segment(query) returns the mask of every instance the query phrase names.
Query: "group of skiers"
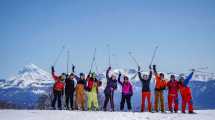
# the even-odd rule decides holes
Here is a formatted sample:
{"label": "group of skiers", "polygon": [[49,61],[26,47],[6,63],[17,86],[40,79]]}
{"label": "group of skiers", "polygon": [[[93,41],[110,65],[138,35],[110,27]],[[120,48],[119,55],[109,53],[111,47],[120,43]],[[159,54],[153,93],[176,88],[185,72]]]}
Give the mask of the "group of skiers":
{"label": "group of skiers", "polygon": [[[171,113],[177,113],[179,108],[178,106],[179,102],[179,93],[181,94],[182,102],[182,113],[185,113],[187,103],[189,107],[188,113],[194,113],[193,108],[193,104],[192,99],[191,90],[188,84],[192,77],[194,72],[193,69],[186,79],[182,75],[177,81],[175,75],[171,75],[169,82],[165,77],[164,73],[158,73],[155,65],[151,66],[150,64],[149,69],[149,75],[144,74],[143,76],[141,73],[141,69],[142,68],[138,67],[138,75],[140,80],[142,84],[142,93],[141,112],[144,112],[145,105],[145,101],[147,100],[148,106],[148,112],[159,112],[159,110],[164,113],[165,112],[164,95],[164,90],[168,90],[168,108]],[[99,111],[98,94],[98,88],[102,85],[102,81],[97,79],[95,72],[90,72],[86,78],[84,73],[80,73],[79,77],[75,73],[75,66],[72,67],[72,73],[68,75],[64,73],[59,76],[56,75],[54,67],[52,67],[52,75],[55,82],[53,89],[53,93],[54,97],[52,101],[52,109],[56,109],[55,105],[57,100],[58,109],[62,110],[62,98],[65,94],[65,105],[66,109],[71,110],[77,109],[85,111],[85,94],[87,94],[87,104],[88,110],[93,110]],[[114,92],[117,88],[117,82],[122,86],[122,93],[120,105],[120,110],[123,111],[125,103],[127,103],[128,111],[132,111],[131,98],[133,95],[133,87],[127,75],[123,76],[124,81],[121,81],[122,74],[120,72],[118,76],[114,74],[110,75],[111,67],[109,67],[106,72],[106,78],[107,80],[106,87],[104,91],[105,98],[103,106],[103,110],[107,112],[107,105],[110,101],[111,108],[111,112],[115,110],[114,99]],[[154,111],[152,111],[151,94],[150,84],[153,74],[155,77],[155,93],[154,91],[155,96]],[[75,100],[75,102],[72,101]],[[75,105],[72,104],[75,103]]]}

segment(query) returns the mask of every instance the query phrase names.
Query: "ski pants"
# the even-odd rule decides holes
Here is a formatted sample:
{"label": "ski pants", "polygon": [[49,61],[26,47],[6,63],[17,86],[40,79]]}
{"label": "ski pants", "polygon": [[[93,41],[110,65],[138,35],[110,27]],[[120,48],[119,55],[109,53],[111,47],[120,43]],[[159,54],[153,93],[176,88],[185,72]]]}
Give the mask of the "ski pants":
{"label": "ski pants", "polygon": [[71,93],[67,93],[65,94],[66,100],[66,107],[69,108],[69,104],[70,104],[70,108],[73,110],[73,103],[74,93],[72,91]]}
{"label": "ski pants", "polygon": [[76,107],[77,109],[80,105],[81,107],[81,109],[84,110],[85,104],[85,96],[84,89],[84,85],[80,84],[79,83],[76,87]]}
{"label": "ski pants", "polygon": [[169,111],[171,111],[172,113],[173,109],[173,103],[174,105],[174,111],[177,112],[178,110],[178,94],[169,94],[168,97],[168,107]]}
{"label": "ski pants", "polygon": [[122,96],[120,104],[120,109],[121,111],[124,110],[125,101],[127,104],[128,110],[131,110],[132,109],[131,102],[131,95],[123,95],[122,93]]}
{"label": "ski pants", "polygon": [[165,108],[164,110],[164,101],[163,90],[156,90],[155,93],[155,104],[154,109],[157,113],[159,111],[158,109],[159,101],[160,103],[161,112],[164,112]]}
{"label": "ski pants", "polygon": [[54,98],[52,102],[52,107],[55,109],[56,100],[58,104],[58,109],[62,110],[60,109],[62,109],[62,105],[61,100],[63,93],[62,95],[62,91],[53,90]]}
{"label": "ski pants", "polygon": [[185,112],[186,108],[187,103],[188,105],[189,112],[193,112],[193,102],[191,94],[184,94],[186,95],[182,95],[182,112]]}
{"label": "ski pants", "polygon": [[142,99],[141,108],[141,112],[144,112],[145,106],[145,101],[147,98],[148,107],[148,111],[151,112],[151,92],[142,92]]}
{"label": "ski pants", "polygon": [[113,93],[111,94],[105,94],[105,99],[103,108],[106,112],[107,105],[110,100],[110,102],[112,111],[114,111],[114,101],[113,97],[114,97]]}
{"label": "ski pants", "polygon": [[92,110],[92,103],[97,110],[99,109],[98,101],[97,92],[91,91],[89,92],[88,93],[88,109],[91,110]]}

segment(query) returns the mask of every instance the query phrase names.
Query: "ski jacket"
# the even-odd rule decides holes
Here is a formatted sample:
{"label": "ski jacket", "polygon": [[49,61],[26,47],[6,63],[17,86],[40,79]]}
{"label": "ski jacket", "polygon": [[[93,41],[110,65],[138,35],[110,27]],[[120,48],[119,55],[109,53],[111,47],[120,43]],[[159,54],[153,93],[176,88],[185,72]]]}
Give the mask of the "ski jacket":
{"label": "ski jacket", "polygon": [[114,93],[114,92],[117,88],[117,80],[115,80],[117,79],[113,80],[108,76],[110,75],[108,75],[110,70],[107,70],[106,73],[107,84],[105,89],[104,92],[106,94],[110,95]]}
{"label": "ski jacket", "polygon": [[132,97],[133,93],[133,89],[132,86],[130,82],[127,83],[123,82],[120,81],[120,77],[119,76],[118,81],[122,87],[122,94],[125,95],[131,95]]}
{"label": "ski jacket", "polygon": [[183,81],[183,83],[180,82],[179,85],[180,92],[182,97],[183,97],[187,95],[191,95],[191,90],[189,86],[188,87],[189,82],[192,78],[193,74],[193,72],[189,74],[187,78]]}
{"label": "ski jacket", "polygon": [[150,83],[152,76],[152,71],[150,71],[148,79],[146,80],[143,79],[140,72],[138,72],[138,75],[140,80],[142,84],[142,92],[150,92]]}
{"label": "ski jacket", "polygon": [[170,80],[167,84],[168,90],[168,94],[171,95],[177,95],[178,94],[179,86],[179,82],[176,80]]}
{"label": "ski jacket", "polygon": [[64,89],[64,83],[60,80],[59,76],[55,75],[55,73],[56,72],[52,71],[52,76],[55,81],[54,88],[54,90],[61,91],[65,90]]}
{"label": "ski jacket", "polygon": [[161,80],[160,76],[156,74],[155,75],[155,82],[156,80],[155,89],[157,91],[165,90],[166,88],[166,84],[167,86],[166,80]]}
{"label": "ski jacket", "polygon": [[74,93],[75,89],[75,81],[74,80],[70,80],[68,77],[65,81],[66,85],[65,86],[65,92],[66,94],[70,94]]}

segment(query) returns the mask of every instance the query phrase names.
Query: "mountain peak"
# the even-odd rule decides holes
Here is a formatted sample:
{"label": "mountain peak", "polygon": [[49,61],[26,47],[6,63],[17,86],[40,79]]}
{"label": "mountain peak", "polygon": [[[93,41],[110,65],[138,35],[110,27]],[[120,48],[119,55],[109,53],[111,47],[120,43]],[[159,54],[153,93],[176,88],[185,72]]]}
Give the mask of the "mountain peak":
{"label": "mountain peak", "polygon": [[39,86],[37,87],[41,86],[46,85],[53,82],[51,79],[50,74],[39,67],[37,65],[33,64],[30,64],[26,65],[21,69],[18,72],[18,74],[12,77],[3,84],[2,86],[11,87],[16,87],[23,88],[32,87]]}

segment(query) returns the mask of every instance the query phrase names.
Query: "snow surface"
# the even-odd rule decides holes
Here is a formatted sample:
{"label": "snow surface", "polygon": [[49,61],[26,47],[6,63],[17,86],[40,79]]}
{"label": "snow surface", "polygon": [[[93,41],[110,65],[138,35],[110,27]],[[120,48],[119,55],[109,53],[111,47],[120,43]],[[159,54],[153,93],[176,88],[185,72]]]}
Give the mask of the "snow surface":
{"label": "snow surface", "polygon": [[123,112],[91,112],[71,111],[52,111],[28,110],[0,110],[0,115],[1,120],[214,120],[215,114],[215,110],[207,110],[197,111],[198,114],[182,114],[180,113],[174,114],[166,113],[168,114],[156,113],[143,113]]}

